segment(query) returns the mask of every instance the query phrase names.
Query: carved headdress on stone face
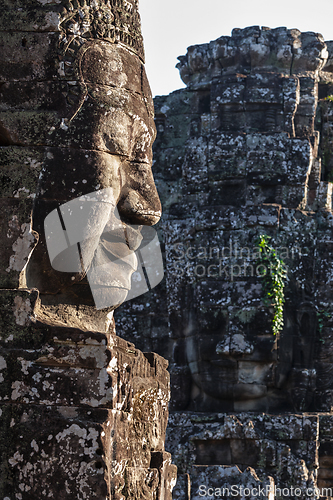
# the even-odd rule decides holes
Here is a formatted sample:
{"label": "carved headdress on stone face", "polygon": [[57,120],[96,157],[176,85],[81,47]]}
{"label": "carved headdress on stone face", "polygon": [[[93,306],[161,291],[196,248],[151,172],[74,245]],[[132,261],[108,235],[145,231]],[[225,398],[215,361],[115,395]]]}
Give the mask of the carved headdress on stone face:
{"label": "carved headdress on stone face", "polygon": [[64,8],[60,25],[62,36],[60,42],[60,51],[68,57],[75,57],[76,53],[85,42],[90,39],[99,39],[113,43],[117,43],[126,47],[140,58],[144,64],[144,52],[140,16],[138,10],[138,0],[63,0]]}
{"label": "carved headdress on stone face", "polygon": [[[136,96],[140,95],[144,101],[149,115],[153,117],[152,98],[151,93],[143,66],[145,61],[140,15],[138,9],[138,0],[62,0],[63,8],[60,26],[59,49],[59,66],[58,73],[60,78],[69,82],[70,86],[67,96],[67,101],[72,109],[65,121],[67,126],[79,112],[88,94],[88,88],[82,70],[81,63],[87,51],[97,44],[105,48],[105,44],[111,44],[114,48],[119,47],[119,52],[128,52],[125,66],[130,73],[131,86],[119,85],[125,90],[135,91]],[[90,68],[96,67],[96,74],[101,72],[103,63],[99,64],[98,59],[90,62]],[[118,87],[120,82],[115,78],[113,86]]]}

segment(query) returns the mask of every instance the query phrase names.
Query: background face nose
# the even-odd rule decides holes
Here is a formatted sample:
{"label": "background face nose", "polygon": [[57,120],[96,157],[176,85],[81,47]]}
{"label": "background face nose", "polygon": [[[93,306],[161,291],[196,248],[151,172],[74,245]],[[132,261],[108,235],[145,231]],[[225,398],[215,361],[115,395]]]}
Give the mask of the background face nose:
{"label": "background face nose", "polygon": [[153,225],[157,223],[161,216],[161,204],[154,180],[150,164],[146,163],[138,163],[130,162],[125,168],[123,185],[117,207],[121,218],[125,222],[141,225]]}

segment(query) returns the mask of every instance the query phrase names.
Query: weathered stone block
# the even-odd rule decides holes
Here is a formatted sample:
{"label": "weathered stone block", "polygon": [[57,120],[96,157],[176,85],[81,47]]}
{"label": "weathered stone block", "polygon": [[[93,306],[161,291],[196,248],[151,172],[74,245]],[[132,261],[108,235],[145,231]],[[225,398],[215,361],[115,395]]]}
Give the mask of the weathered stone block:
{"label": "weathered stone block", "polygon": [[303,421],[301,415],[296,415],[276,416],[268,415],[265,420],[265,437],[268,438],[280,441],[295,439],[301,440],[303,437]]}
{"label": "weathered stone block", "polygon": [[26,348],[40,346],[44,339],[44,335],[42,331],[35,328],[34,309],[38,296],[38,290],[6,290],[2,289],[0,292],[0,325],[1,337],[0,344],[5,348],[10,348],[15,347]]}
{"label": "weathered stone block", "polygon": [[306,32],[304,33],[300,33],[299,39],[300,43],[295,47],[291,73],[294,74],[305,72],[314,72],[321,69],[327,61],[328,54],[324,40],[321,34],[310,32]]}
{"label": "weathered stone block", "polygon": [[128,467],[126,469],[126,480],[125,493],[129,499],[152,500],[163,497],[166,493],[169,497],[176,481],[176,467],[171,464],[171,456],[167,453],[154,454],[156,455],[160,455],[160,459],[158,461],[158,466],[152,463],[150,468]]}
{"label": "weathered stone block", "polygon": [[[2,381],[0,391],[0,401],[10,400],[17,403],[49,405],[54,401],[59,405],[68,406],[112,407],[113,399],[113,388],[114,382],[105,369],[103,370],[101,366],[89,367],[89,364],[98,364],[98,360],[103,361],[103,354],[106,360],[106,347],[101,349],[90,346],[81,349],[82,354],[75,355],[75,348],[68,349],[45,346],[45,349],[35,351],[31,353],[20,350],[11,351],[3,350],[2,357],[6,370],[2,372]],[[87,354],[90,358],[90,363],[81,358]],[[86,379],[90,379],[87,385]],[[47,351],[52,351],[49,355]]]}
{"label": "weathered stone block", "polygon": [[208,148],[208,171],[209,179],[214,180],[221,180],[231,178],[243,177],[246,175],[247,169],[245,147],[245,138],[237,134],[212,134],[209,139]]}
{"label": "weathered stone block", "polygon": [[256,227],[275,228],[279,220],[279,209],[275,206],[268,206],[250,207],[245,210],[236,207],[218,206],[213,209],[204,209],[197,214],[195,221],[197,230],[217,229],[224,230],[228,230],[232,229],[236,230],[240,230],[246,227]]}
{"label": "weathered stone block", "polygon": [[218,83],[213,84],[211,87],[211,107],[210,111],[213,113],[217,112],[222,109],[223,104],[235,103],[243,102],[246,96],[245,91],[247,87],[248,82],[248,78],[245,76],[237,76],[229,78],[227,77],[219,79]]}
{"label": "weathered stone block", "polygon": [[[315,441],[318,437],[318,429],[320,433],[320,429],[321,425],[320,420],[318,424],[318,416],[316,415],[304,415],[303,418],[303,439],[310,441]],[[318,428],[319,425],[319,430]]]}
{"label": "weathered stone block", "polygon": [[4,33],[1,37],[0,44],[0,82],[15,81],[43,80],[46,81],[58,78],[59,61],[57,55],[57,46],[59,39],[59,33],[46,33],[18,31]]}
{"label": "weathered stone block", "polygon": [[32,198],[24,200],[16,199],[6,199],[4,198],[0,200],[0,237],[2,242],[2,248],[0,258],[0,285],[4,288],[18,288],[20,283],[20,276],[34,247],[37,242],[36,234],[31,229],[31,213],[33,202]]}
{"label": "weathered stone block", "polygon": [[177,114],[168,116],[162,123],[163,129],[159,136],[158,143],[161,148],[162,149],[170,147],[171,144],[173,148],[174,147],[183,148],[184,140],[188,139],[191,130],[194,129],[192,135],[200,135],[200,125],[198,125],[199,116],[197,117],[193,116],[189,113],[185,115],[181,115]]}
{"label": "weathered stone block", "polygon": [[[61,17],[62,6],[56,0],[45,2],[37,0],[30,0],[29,5],[23,0],[1,0],[0,7],[3,13],[0,22],[0,27],[1,31],[21,31],[32,32],[36,31],[41,32],[58,31]],[[15,11],[15,17],[13,14]]]}
{"label": "weathered stone block", "polygon": [[[151,487],[170,494],[175,481],[175,467],[170,465],[170,456],[163,453],[167,417],[168,379],[165,360],[154,354],[143,354],[126,341],[110,336],[107,348],[105,335],[90,332],[90,336],[78,330],[50,327],[46,334],[57,334],[49,343],[45,342],[42,348],[28,351],[6,349],[2,351],[1,366],[5,375],[1,385],[9,390],[16,409],[9,402],[9,396],[5,397],[0,406],[3,413],[1,435],[6,436],[15,432],[6,451],[2,456],[2,470],[5,475],[0,487],[3,494],[14,494],[20,491],[27,492],[27,498],[34,498],[38,491],[54,492],[54,481],[49,480],[56,477],[60,498],[65,498],[67,494],[84,495],[90,493],[91,499],[110,494],[113,487],[125,493],[125,475],[130,474],[134,481],[139,481],[141,469],[153,469],[145,472],[147,476],[156,478]],[[11,375],[17,379],[10,387],[5,383]],[[40,469],[40,453],[44,458],[44,465]],[[94,386],[95,376],[99,377],[98,388]],[[115,466],[116,462],[125,464],[118,470]],[[132,468],[139,468],[136,477]],[[29,381],[34,381],[34,387],[29,387]],[[98,399],[98,393],[104,398],[104,402]],[[23,396],[24,406],[18,403]],[[32,371],[38,366],[35,376]]]}
{"label": "weathered stone block", "polygon": [[244,97],[244,101],[247,102],[257,103],[261,102],[266,104],[268,109],[269,104],[283,105],[283,99],[282,86],[284,82],[284,78],[278,78],[274,75],[268,74],[260,75],[252,74],[247,77],[246,82],[246,89]]}
{"label": "weathered stone block", "polygon": [[295,117],[295,132],[298,137],[305,137],[313,135],[314,130],[314,119],[310,109],[305,107],[304,108],[300,106],[299,113]]}
{"label": "weathered stone block", "polygon": [[103,458],[104,453],[101,441],[102,424],[108,418],[107,410],[92,409],[89,416],[86,411],[79,408],[55,406],[49,407],[44,406],[8,405],[1,405],[1,440],[2,446],[1,467],[2,479],[0,485],[0,491],[3,496],[11,497],[24,494],[25,498],[32,499],[41,494],[48,496],[56,490],[60,498],[64,499],[71,494],[83,499],[87,494],[92,498],[99,498],[107,495],[107,485],[103,478],[105,470],[105,466]]}
{"label": "weathered stone block", "polygon": [[183,176],[185,183],[185,189],[189,194],[194,192],[201,191],[208,180],[207,163],[207,157],[208,153],[206,140],[201,137],[198,141],[194,139],[187,145],[186,150],[183,167]]}
{"label": "weathered stone block", "polygon": [[321,210],[325,210],[331,212],[332,208],[332,198],[333,186],[332,182],[321,182],[319,186],[318,186],[316,199],[314,204],[317,209]]}
{"label": "weathered stone block", "polygon": [[[154,168],[154,175],[157,182],[159,177],[165,182],[165,180],[169,179],[174,182],[181,178],[182,170],[182,166],[184,159],[184,152],[183,148],[179,148],[169,147],[171,148],[161,149],[154,157],[154,165],[156,165],[156,168]],[[166,195],[166,203],[168,197]]]}
{"label": "weathered stone block", "polygon": [[[132,481],[126,484],[140,483],[141,478],[140,471],[145,467],[145,477],[156,479],[148,483],[155,493],[157,489],[160,495],[167,492],[171,500],[171,491],[175,481],[175,466],[170,465],[170,455],[163,452],[150,452],[149,447],[153,442],[145,437],[146,425],[144,430],[139,420],[130,421],[129,414],[92,408],[90,412],[78,407],[54,406],[35,406],[17,405],[15,411],[10,405],[1,405],[1,442],[11,434],[10,447],[6,446],[1,458],[2,481],[0,487],[1,494],[10,495],[24,493],[27,499],[32,499],[41,493],[48,495],[56,489],[60,499],[65,499],[70,494],[83,499],[89,494],[89,498],[99,498],[109,496],[114,488],[123,494],[129,494],[125,486],[126,477],[132,477]],[[136,443],[138,434],[142,435],[146,445]],[[110,430],[117,423],[117,438]],[[123,464],[119,469],[115,468],[116,462]],[[162,460],[157,460],[160,453]],[[137,487],[144,487],[145,482]]]}
{"label": "weathered stone block", "polygon": [[2,198],[34,199],[38,180],[42,166],[44,155],[42,151],[37,148],[30,149],[21,147],[10,146],[8,147],[0,147],[0,180],[2,187]]}
{"label": "weathered stone block", "polygon": [[[262,482],[259,480],[254,470],[250,467],[243,472],[236,466],[225,467],[221,466],[192,466],[190,475],[192,480],[191,497],[192,500],[199,500],[205,494],[212,493],[217,496],[226,497],[232,493],[237,494],[241,500],[249,499],[254,500],[258,492],[259,486],[266,494],[267,490],[269,500],[273,498],[274,484],[273,479],[269,477],[266,481]],[[270,488],[272,488],[272,493],[268,493]]]}
{"label": "weathered stone block", "polygon": [[200,110],[193,103],[193,101],[197,102],[197,93],[192,92],[187,89],[183,89],[181,90],[177,90],[169,96],[156,96],[156,104],[154,100],[155,115],[157,116],[161,114],[167,117],[175,115],[191,113],[197,114]]}

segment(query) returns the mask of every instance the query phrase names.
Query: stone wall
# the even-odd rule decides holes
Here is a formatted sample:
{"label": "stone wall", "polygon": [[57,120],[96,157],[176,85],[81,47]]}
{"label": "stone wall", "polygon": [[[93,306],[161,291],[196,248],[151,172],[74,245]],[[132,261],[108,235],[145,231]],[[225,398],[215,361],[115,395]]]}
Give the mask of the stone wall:
{"label": "stone wall", "polygon": [[48,326],[33,319],[33,307],[37,297],[36,291],[3,290],[1,294],[1,385],[0,408],[1,417],[0,434],[1,451],[0,476],[0,494],[2,498],[17,499],[34,499],[38,497],[66,499],[73,497],[80,499],[105,498],[155,499],[170,498],[175,481],[175,466],[171,465],[171,455],[164,451],[165,430],[168,418],[169,381],[166,361],[158,355],[140,352],[131,344],[111,333],[107,335],[96,332],[83,332],[78,329]]}
{"label": "stone wall", "polygon": [[[242,473],[250,465],[262,482],[271,477],[277,487],[300,485],[306,498],[306,486],[331,487],[332,445],[330,434],[333,383],[331,365],[333,308],[332,303],[332,134],[331,129],[332,101],[332,42],[325,42],[320,34],[295,30],[260,28],[234,29],[231,37],[223,37],[206,44],[189,47],[186,55],[179,58],[178,68],[187,88],[155,99],[156,124],[158,133],[154,148],[154,173],[165,213],[158,228],[165,245],[166,281],[164,285],[119,310],[116,318],[119,335],[137,341],[142,349],[152,348],[170,361],[172,408],[168,445],[183,476],[174,493],[175,498],[197,498],[199,484],[210,484],[220,473],[218,467],[238,467]],[[256,240],[260,234],[272,237],[270,242],[288,267],[288,278],[285,289],[284,328],[275,336],[271,328],[275,308],[266,305],[257,261]],[[237,425],[231,433],[225,426],[230,419]],[[311,432],[305,436],[304,421],[310,422]],[[245,438],[247,428],[253,429],[253,438]],[[264,426],[279,428],[278,436]],[[249,459],[245,462],[239,457],[243,454]],[[167,314],[161,305],[168,303]]]}

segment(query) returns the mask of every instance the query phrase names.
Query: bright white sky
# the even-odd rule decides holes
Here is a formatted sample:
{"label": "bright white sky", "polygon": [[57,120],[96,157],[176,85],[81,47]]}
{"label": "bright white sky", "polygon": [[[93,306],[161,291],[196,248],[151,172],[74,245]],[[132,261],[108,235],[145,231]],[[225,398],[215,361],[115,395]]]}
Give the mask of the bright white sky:
{"label": "bright white sky", "polygon": [[146,60],[146,69],[151,86],[153,95],[164,95],[184,86],[175,67],[178,55],[184,55],[188,46],[196,44],[206,43],[223,35],[231,35],[231,30],[236,27],[241,28],[254,25],[265,26],[273,28],[283,26],[290,28],[297,28],[302,31],[312,31],[321,33],[326,40],[333,40],[333,0],[317,0],[316,2],[308,0],[278,0],[273,2],[268,0],[139,0],[143,34],[145,42]]}

